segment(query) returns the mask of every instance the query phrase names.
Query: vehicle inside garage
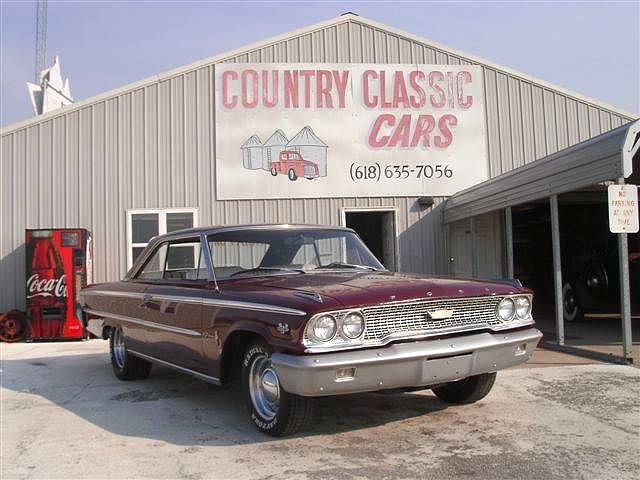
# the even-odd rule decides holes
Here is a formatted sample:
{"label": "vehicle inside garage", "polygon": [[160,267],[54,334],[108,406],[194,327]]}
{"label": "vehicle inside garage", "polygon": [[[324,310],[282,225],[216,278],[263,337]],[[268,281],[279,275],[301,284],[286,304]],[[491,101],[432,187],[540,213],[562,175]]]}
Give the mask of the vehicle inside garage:
{"label": "vehicle inside garage", "polygon": [[[621,344],[620,288],[617,239],[615,234],[608,232],[607,192],[605,187],[600,186],[564,194],[558,197],[563,280],[562,289],[566,344],[614,354]],[[553,261],[550,207],[547,200],[517,206],[512,208],[514,276],[535,291],[536,299],[537,320],[547,340],[557,340],[554,320],[554,285],[553,272],[549,267]],[[639,282],[640,274],[638,261],[634,259],[640,249],[638,235],[629,235],[630,282],[633,341],[639,343],[640,313]]]}
{"label": "vehicle inside garage", "polygon": [[[636,194],[640,167],[640,122],[634,122],[573,146],[460,192],[449,199],[445,207],[444,220],[449,226],[449,243],[455,243],[455,232],[466,226],[466,241],[454,246],[469,253],[472,276],[481,277],[486,273],[481,267],[480,256],[486,244],[499,243],[504,238],[505,278],[518,279],[536,293],[536,319],[545,335],[544,340],[548,346],[596,356],[602,359],[632,363],[640,348],[640,337],[633,338],[632,331],[638,331],[640,317],[638,313],[639,271],[639,239],[637,221],[637,200],[630,201],[626,214],[628,226],[614,224],[616,196],[627,190]],[[492,214],[502,218],[503,229],[491,239],[482,237],[478,224]],[[455,248],[450,259],[456,260]]]}

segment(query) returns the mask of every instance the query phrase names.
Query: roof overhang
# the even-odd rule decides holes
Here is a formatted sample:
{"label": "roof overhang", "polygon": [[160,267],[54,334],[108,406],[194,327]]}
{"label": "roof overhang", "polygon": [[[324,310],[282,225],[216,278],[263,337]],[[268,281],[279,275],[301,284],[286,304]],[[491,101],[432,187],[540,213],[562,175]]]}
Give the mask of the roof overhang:
{"label": "roof overhang", "polygon": [[634,163],[637,174],[640,152],[640,119],[570,147],[457,193],[448,199],[444,208],[444,222],[448,223],[512,206],[527,203],[554,195],[584,188],[604,182],[630,177],[634,171]]}

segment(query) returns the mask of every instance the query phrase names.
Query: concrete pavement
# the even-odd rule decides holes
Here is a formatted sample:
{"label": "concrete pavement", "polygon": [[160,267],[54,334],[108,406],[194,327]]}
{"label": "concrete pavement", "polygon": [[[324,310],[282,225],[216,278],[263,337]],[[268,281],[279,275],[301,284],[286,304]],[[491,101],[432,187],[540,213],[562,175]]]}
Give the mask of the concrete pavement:
{"label": "concrete pavement", "polygon": [[[419,478],[604,478],[637,479],[640,471],[640,368],[603,364],[561,365],[563,356],[554,356],[545,368],[518,368],[501,372],[490,395],[476,404],[449,408],[428,391],[400,394],[366,394],[317,400],[315,420],[302,435],[277,440],[257,432],[248,421],[238,388],[221,389],[155,365],[149,380],[121,383],[112,374],[107,355],[107,342],[95,340],[81,343],[1,344],[2,375],[1,404],[1,479],[28,478],[281,478],[300,479]],[[546,365],[538,353],[535,366]]]}

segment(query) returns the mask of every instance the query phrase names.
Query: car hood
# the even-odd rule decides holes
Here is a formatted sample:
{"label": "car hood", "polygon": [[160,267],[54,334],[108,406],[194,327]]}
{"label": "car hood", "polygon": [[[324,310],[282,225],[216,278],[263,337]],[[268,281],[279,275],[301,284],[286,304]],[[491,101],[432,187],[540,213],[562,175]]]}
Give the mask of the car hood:
{"label": "car hood", "polygon": [[272,275],[235,280],[236,285],[241,284],[245,287],[250,288],[291,290],[308,296],[312,301],[316,296],[329,297],[347,308],[372,304],[421,298],[466,297],[493,295],[502,295],[529,291],[525,288],[504,282],[418,275],[388,272],[358,272],[328,271],[302,274],[280,275]]}

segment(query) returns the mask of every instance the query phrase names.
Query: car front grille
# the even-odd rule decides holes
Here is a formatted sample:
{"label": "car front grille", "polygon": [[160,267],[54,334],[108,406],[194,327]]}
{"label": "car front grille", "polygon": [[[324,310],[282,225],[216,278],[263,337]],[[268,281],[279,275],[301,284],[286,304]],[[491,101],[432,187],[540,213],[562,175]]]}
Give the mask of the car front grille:
{"label": "car front grille", "polygon": [[[380,341],[390,337],[399,337],[461,330],[472,330],[492,327],[502,323],[496,316],[496,307],[503,297],[497,296],[488,296],[484,297],[456,298],[429,300],[414,300],[389,303],[361,308],[366,320],[366,329],[364,341]],[[429,314],[443,310],[452,310],[453,314],[449,318],[437,319],[432,319]]]}
{"label": "car front grille", "polygon": [[310,165],[305,165],[304,168],[304,172],[305,176],[315,176],[316,172],[314,167]]}

